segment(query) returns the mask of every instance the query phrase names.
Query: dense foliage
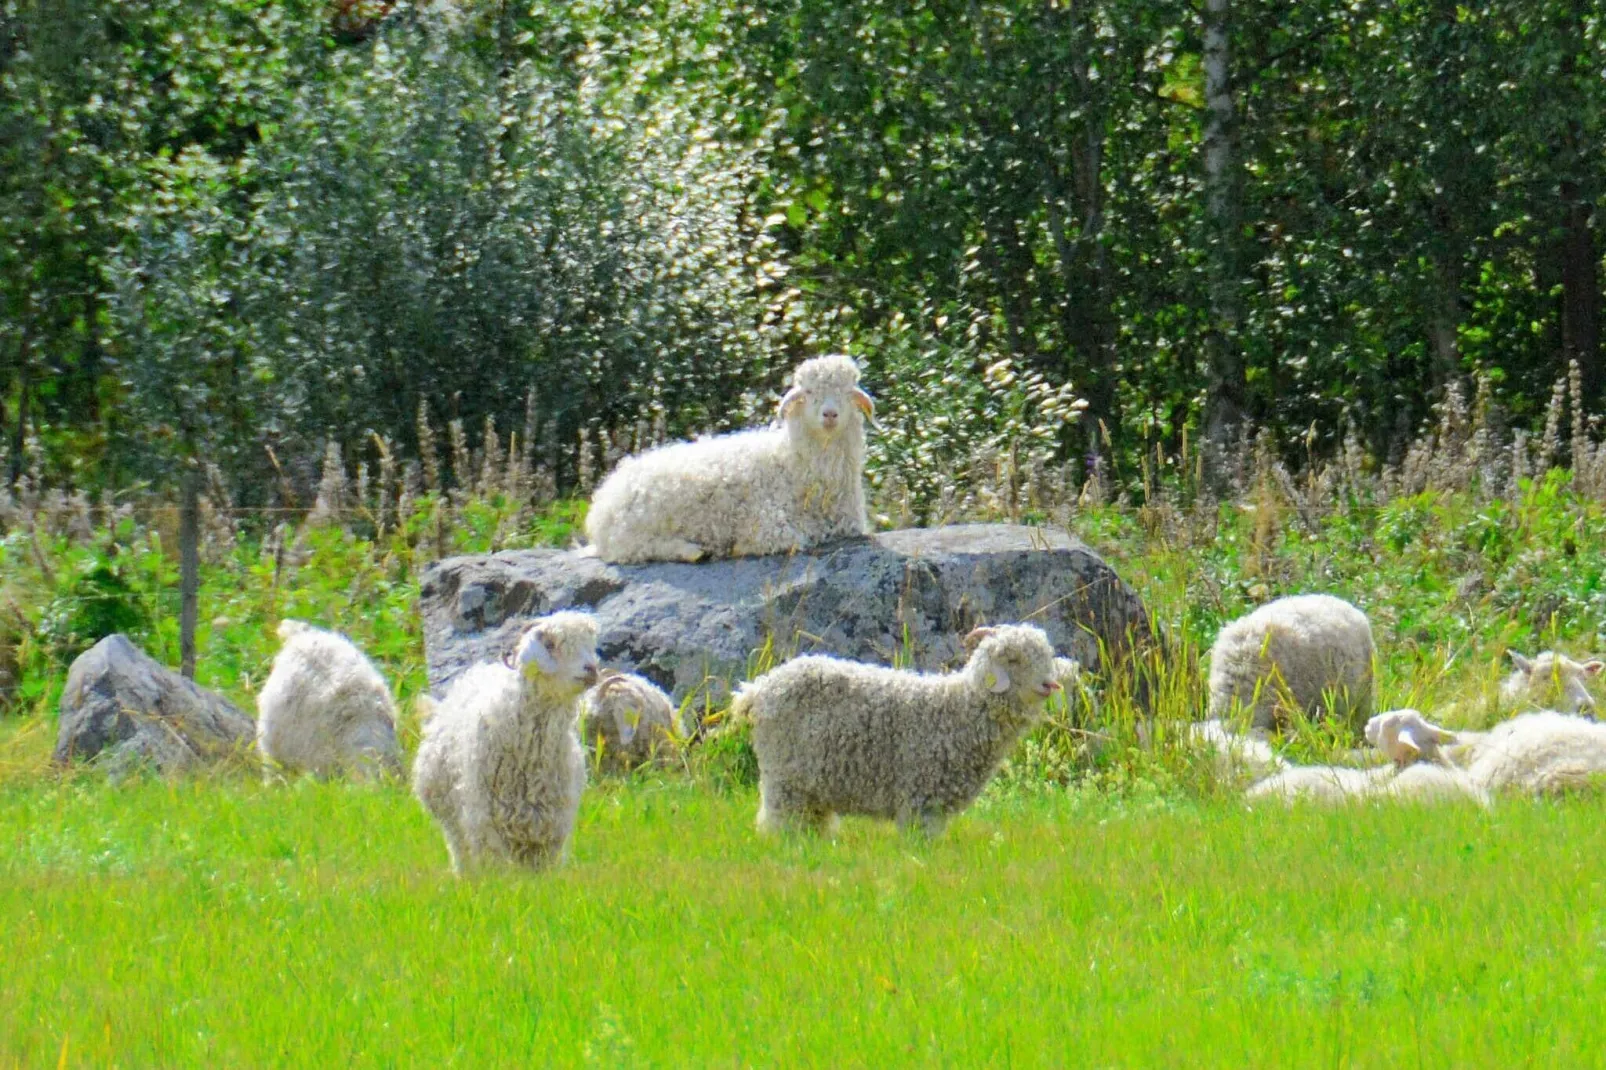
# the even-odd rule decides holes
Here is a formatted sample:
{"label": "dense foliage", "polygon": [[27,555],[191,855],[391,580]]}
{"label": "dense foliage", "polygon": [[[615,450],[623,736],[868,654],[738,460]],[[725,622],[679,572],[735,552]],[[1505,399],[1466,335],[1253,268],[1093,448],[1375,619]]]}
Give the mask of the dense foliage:
{"label": "dense foliage", "polygon": [[1449,387],[1481,377],[1518,424],[1538,421],[1552,386],[1576,361],[1587,407],[1601,402],[1599,213],[1606,29],[1595,4],[1211,0],[1001,0],[985,4],[803,0],[343,3],[242,0],[3,0],[0,4],[0,434],[13,481],[35,463],[47,478],[96,489],[170,477],[177,457],[214,462],[247,504],[286,504],[285,481],[304,492],[329,441],[352,463],[388,452],[423,461],[416,415],[529,438],[559,486],[585,482],[586,451],[757,419],[796,358],[831,347],[859,354],[888,417],[872,465],[910,486],[929,516],[947,478],[999,453],[1109,465],[1131,485],[1153,446],[1175,458],[1203,435],[1222,448],[1248,423],[1274,431],[1283,447],[1331,454],[1352,428],[1372,455],[1394,460]]}

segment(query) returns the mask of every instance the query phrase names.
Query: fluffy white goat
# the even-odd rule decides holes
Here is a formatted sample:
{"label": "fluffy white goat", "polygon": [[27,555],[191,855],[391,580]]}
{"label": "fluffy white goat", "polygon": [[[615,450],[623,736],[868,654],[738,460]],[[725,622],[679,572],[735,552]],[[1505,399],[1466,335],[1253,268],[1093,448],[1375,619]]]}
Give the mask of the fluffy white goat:
{"label": "fluffy white goat", "polygon": [[1427,721],[1416,709],[1404,708],[1375,715],[1368,720],[1363,733],[1367,742],[1400,768],[1422,761],[1445,764],[1443,747],[1456,741],[1456,734]]}
{"label": "fluffy white goat", "polygon": [[1517,709],[1545,709],[1594,717],[1597,710],[1597,703],[1587,687],[1587,680],[1599,677],[1606,664],[1598,659],[1580,663],[1557,652],[1545,651],[1530,659],[1517,651],[1509,651],[1515,669],[1503,683],[1501,691],[1502,704]]}
{"label": "fluffy white goat", "polygon": [[1290,765],[1252,785],[1246,790],[1246,797],[1251,800],[1270,797],[1291,801],[1298,799],[1327,802],[1338,802],[1373,796],[1396,771],[1391,767],[1359,768],[1329,765],[1303,766]]}
{"label": "fluffy white goat", "polygon": [[1268,731],[1283,728],[1296,711],[1313,719],[1331,715],[1358,726],[1371,712],[1374,644],[1366,615],[1350,603],[1328,595],[1299,595],[1272,601],[1222,628],[1212,648],[1209,678],[1209,714],[1213,719],[1230,718],[1241,710],[1249,710],[1249,727]]}
{"label": "fluffy white goat", "polygon": [[938,835],[949,817],[968,806],[1021,737],[1042,718],[1047,697],[1061,689],[1053,649],[1042,629],[1029,625],[1001,625],[974,629],[964,641],[972,653],[962,670],[946,674],[915,673],[821,656],[798,657],[741,687],[732,706],[736,715],[751,717],[761,799],[757,822],[762,831],[788,826],[819,828],[841,813],[896,820],[900,827],[920,826],[928,835]]}
{"label": "fluffy white goat", "polygon": [[462,874],[485,862],[503,860],[539,870],[564,858],[586,778],[586,763],[576,730],[579,696],[597,681],[596,622],[588,613],[560,612],[536,620],[526,627],[503,664],[477,664],[455,682],[427,722],[414,767],[414,792],[444,832],[454,870]]}
{"label": "fluffy white goat", "polygon": [[624,771],[646,763],[667,752],[672,745],[674,708],[670,697],[650,681],[638,675],[604,670],[600,682],[581,697],[581,735],[588,748],[601,753],[600,766],[605,771]]}
{"label": "fluffy white goat", "polygon": [[1439,755],[1439,748],[1454,737],[1424,720],[1413,710],[1400,710],[1372,717],[1365,727],[1366,740],[1394,762],[1389,765],[1367,768],[1335,766],[1289,766],[1251,786],[1245,794],[1249,799],[1278,798],[1287,801],[1343,802],[1360,799],[1389,797],[1428,801],[1471,800],[1487,807],[1490,798],[1484,787],[1457,767],[1428,761],[1417,762],[1418,757]]}
{"label": "fluffy white goat", "polygon": [[1490,805],[1491,793],[1474,778],[1456,767],[1425,763],[1418,763],[1396,771],[1394,776],[1383,784],[1383,792],[1394,797],[1439,801],[1472,800],[1485,807]]}
{"label": "fluffy white goat", "polygon": [[778,404],[778,426],[668,445],[624,460],[596,489],[586,520],[586,533],[602,560],[618,563],[774,554],[801,550],[832,538],[864,534],[868,529],[862,485],[866,419],[874,415],[873,401],[858,385],[858,369],[849,357],[837,355],[811,359],[796,367],[792,386]]}
{"label": "fluffy white goat", "polygon": [[1337,766],[1291,766],[1252,785],[1245,794],[1248,799],[1276,798],[1290,803],[1297,800],[1335,803],[1366,799],[1389,798],[1429,801],[1469,800],[1488,806],[1488,795],[1468,775],[1457,769],[1439,765],[1420,763],[1402,769],[1391,766],[1360,768]]}
{"label": "fluffy white goat", "polygon": [[1378,715],[1368,724],[1368,737],[1397,764],[1417,762],[1462,770],[1470,781],[1486,792],[1515,791],[1535,795],[1555,795],[1582,789],[1606,787],[1606,724],[1550,710],[1521,714],[1485,732],[1452,732],[1426,721],[1416,710],[1400,710]]}
{"label": "fluffy white goat", "polygon": [[401,768],[395,730],[396,710],[387,682],[363,654],[344,636],[312,627],[304,622],[286,619],[277,629],[282,643],[269,674],[257,696],[257,745],[264,758],[289,770],[329,776],[342,772],[371,773],[382,770],[399,775]]}

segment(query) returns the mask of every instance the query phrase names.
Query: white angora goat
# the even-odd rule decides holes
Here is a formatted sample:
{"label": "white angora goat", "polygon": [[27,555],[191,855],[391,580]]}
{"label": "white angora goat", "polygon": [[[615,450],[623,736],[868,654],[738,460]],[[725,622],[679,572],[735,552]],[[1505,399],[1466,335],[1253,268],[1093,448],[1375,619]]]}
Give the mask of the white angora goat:
{"label": "white angora goat", "polygon": [[790,825],[818,828],[840,813],[893,819],[902,827],[919,827],[934,836],[949,818],[969,805],[1022,736],[1043,717],[1045,700],[1061,687],[1053,649],[1042,629],[1029,625],[1002,625],[975,629],[965,641],[974,650],[964,668],[948,674],[915,673],[821,656],[797,657],[741,687],[732,712],[752,718],[752,740],[759,767],[761,830]]}
{"label": "white angora goat", "polygon": [[862,483],[866,420],[874,414],[873,401],[858,385],[858,369],[849,357],[836,355],[810,359],[796,368],[793,384],[778,405],[779,425],[675,444],[625,459],[597,488],[586,519],[586,532],[602,561],[618,563],[670,560],[682,561],[795,552],[833,538],[863,534],[868,530]]}
{"label": "white angora goat", "polygon": [[586,763],[576,729],[580,694],[597,681],[597,623],[588,613],[562,612],[538,619],[525,628],[505,662],[478,664],[457,680],[426,723],[414,768],[414,792],[443,830],[455,871],[465,873],[484,861],[503,860],[538,870],[563,859],[586,779]]}
{"label": "white angora goat", "polygon": [[400,774],[401,768],[395,730],[396,710],[387,682],[366,657],[346,637],[288,618],[277,627],[282,644],[269,675],[258,694],[257,746],[264,758],[288,770],[330,776],[344,771],[365,774],[380,770]]}

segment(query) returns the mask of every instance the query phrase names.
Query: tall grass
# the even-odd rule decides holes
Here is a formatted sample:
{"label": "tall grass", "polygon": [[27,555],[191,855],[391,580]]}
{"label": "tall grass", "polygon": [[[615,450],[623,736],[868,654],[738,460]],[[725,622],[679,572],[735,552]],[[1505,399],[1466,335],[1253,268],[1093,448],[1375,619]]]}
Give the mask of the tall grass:
{"label": "tall grass", "polygon": [[[1223,790],[1185,745],[1177,726],[1204,714],[1203,655],[1221,624],[1276,595],[1323,590],[1354,600],[1370,614],[1379,643],[1378,705],[1420,707],[1453,724],[1477,725],[1497,715],[1494,699],[1506,650],[1554,646],[1579,654],[1606,646],[1606,452],[1581,409],[1577,382],[1558,383],[1542,436],[1504,429],[1485,392],[1468,405],[1452,390],[1435,421],[1394,465],[1367,458],[1356,444],[1292,471],[1266,434],[1247,439],[1227,497],[1216,497],[1188,453],[1145,461],[1139,481],[1110,500],[1116,476],[1106,465],[1046,467],[1042,455],[1005,452],[971,458],[962,471],[974,484],[944,492],[950,519],[1000,519],[1065,526],[1103,553],[1145,599],[1166,640],[1167,662],[1089,678],[1005,768],[1005,784],[1054,790],[1085,781],[1113,787],[1155,784],[1205,797]],[[266,513],[236,508],[220,479],[209,480],[205,504],[199,681],[246,706],[268,668],[278,619],[291,615],[346,632],[385,668],[401,698],[404,747],[417,738],[411,699],[426,686],[416,588],[422,567],[442,555],[569,542],[584,513],[583,501],[553,498],[558,480],[527,432],[502,438],[488,425],[475,446],[459,422],[438,433],[420,411],[420,462],[403,462],[382,438],[366,460],[326,453],[317,479],[300,493],[287,475],[278,505]],[[158,659],[177,657],[175,512],[159,500],[101,500],[25,482],[0,510],[0,699],[26,721],[51,719],[71,657],[111,630],[124,630]],[[703,698],[688,720],[696,726],[677,758],[718,785],[749,783],[753,767],[739,736],[714,744],[725,711]],[[662,429],[640,426],[585,444],[578,475],[593,481],[626,451],[656,442]],[[912,517],[932,503],[892,500],[912,493],[909,482],[877,482],[876,511]],[[28,752],[30,769],[45,729],[0,734],[0,754]],[[1305,736],[1293,756],[1319,758],[1353,742],[1338,736]],[[752,675],[791,653],[767,648],[753,652]]]}

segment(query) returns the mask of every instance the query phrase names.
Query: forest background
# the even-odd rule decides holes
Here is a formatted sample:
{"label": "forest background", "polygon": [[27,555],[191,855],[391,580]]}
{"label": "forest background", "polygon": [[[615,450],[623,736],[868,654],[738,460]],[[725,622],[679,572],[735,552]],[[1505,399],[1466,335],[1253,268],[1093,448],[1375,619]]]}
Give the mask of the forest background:
{"label": "forest background", "polygon": [[1599,203],[1606,188],[1606,29],[1591,3],[1176,0],[913,2],[386,3],[381,0],[3,0],[0,15],[0,473],[96,494],[168,491],[199,468],[240,507],[304,507],[332,446],[352,477],[361,464],[427,483],[420,423],[457,421],[475,451],[493,429],[563,492],[580,487],[608,449],[763,419],[790,365],[822,350],[853,352],[883,407],[869,467],[877,485],[895,471],[918,519],[930,520],[945,486],[999,450],[1064,466],[1114,492],[1139,486],[1147,465],[1229,466],[1251,427],[1293,465],[1339,454],[1349,436],[1374,464],[1399,463],[1436,403],[1479,395],[1493,428],[1535,431],[1574,362],[1586,410],[1602,400]]}
{"label": "forest background", "polygon": [[1056,2],[407,4],[367,0],[0,0],[0,700],[49,716],[71,658],[118,629],[169,661],[245,702],[267,666],[276,619],[295,614],[352,632],[411,695],[422,685],[415,594],[422,565],[446,554],[568,542],[595,479],[628,450],[766,420],[793,364],[825,350],[852,352],[879,404],[866,472],[877,527],[998,518],[1068,525],[1114,558],[1189,649],[1204,650],[1221,622],[1274,594],[1325,588],[1363,600],[1413,682],[1516,645],[1606,643],[1606,590],[1594,517],[1606,496],[1600,341],[1606,44],[1599,6],[1576,4]]}

